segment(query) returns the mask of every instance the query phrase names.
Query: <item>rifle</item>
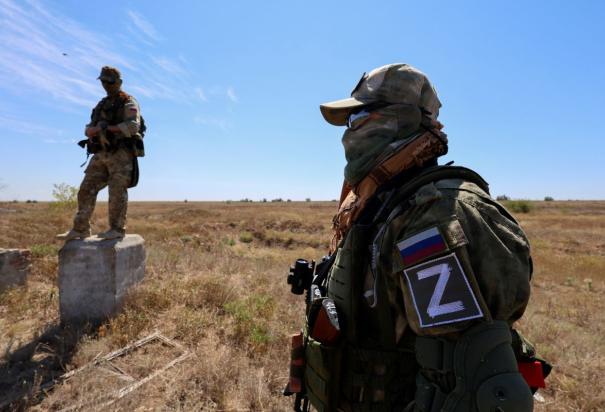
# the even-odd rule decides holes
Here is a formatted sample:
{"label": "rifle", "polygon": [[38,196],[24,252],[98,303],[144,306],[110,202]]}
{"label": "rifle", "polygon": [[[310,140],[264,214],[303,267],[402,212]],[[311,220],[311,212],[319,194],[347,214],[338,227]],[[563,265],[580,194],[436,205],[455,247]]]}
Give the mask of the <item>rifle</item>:
{"label": "rifle", "polygon": [[[304,259],[297,259],[287,275],[287,282],[291,287],[291,293],[298,295],[305,294],[306,310],[306,321],[308,332],[315,339],[323,343],[333,343],[339,338],[340,332],[336,309],[332,300],[326,297],[325,282],[331,267],[335,261],[336,253],[323,257],[316,266],[315,261],[308,262]],[[309,337],[302,331],[291,336],[292,343],[291,352],[289,380],[282,395],[288,396],[295,395],[293,411],[298,412],[307,412],[311,409],[304,385],[305,357],[305,352]]]}
{"label": "rifle", "polygon": [[90,155],[97,153],[101,151],[108,151],[112,148],[115,138],[109,139],[107,134],[107,130],[108,124],[106,120],[102,120],[97,122],[97,126],[101,129],[96,136],[78,141],[78,145],[82,148],[86,148],[87,152],[87,156],[85,162],[79,167],[83,167],[88,161]]}

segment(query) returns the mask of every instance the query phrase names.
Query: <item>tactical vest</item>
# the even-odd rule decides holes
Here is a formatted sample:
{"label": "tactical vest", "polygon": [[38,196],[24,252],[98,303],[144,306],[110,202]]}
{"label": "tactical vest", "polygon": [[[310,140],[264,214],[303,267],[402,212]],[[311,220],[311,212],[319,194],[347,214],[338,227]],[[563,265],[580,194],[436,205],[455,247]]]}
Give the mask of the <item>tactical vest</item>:
{"label": "tactical vest", "polygon": [[[120,91],[117,97],[113,99],[109,97],[104,97],[93,110],[91,116],[91,122],[93,125],[102,120],[106,121],[109,124],[114,125],[123,122],[123,110],[126,103],[130,97],[127,93]],[[111,134],[108,131],[108,140]]]}
{"label": "tactical vest", "polygon": [[[377,228],[387,226],[391,220],[405,211],[405,206],[418,189],[424,185],[446,179],[462,179],[476,184],[488,193],[488,185],[477,173],[463,167],[437,166],[425,170],[402,186],[380,195],[382,199],[380,208],[365,212],[349,230],[338,249],[324,285],[327,289],[327,296],[335,301],[342,332],[342,340],[335,346],[322,345],[309,336],[307,324],[305,359],[305,381],[306,395],[313,406],[320,412],[343,410],[354,412],[402,411],[414,399],[416,374],[418,369],[414,351],[415,335],[408,333],[396,344],[394,328],[385,279],[376,273],[375,306],[371,307],[362,301],[363,283],[373,256],[371,246],[377,243],[375,238],[381,234]],[[393,216],[393,208],[404,204],[397,214]]]}
{"label": "tactical vest", "polygon": [[[108,97],[103,98],[92,111],[91,118],[91,124],[95,125],[100,121],[105,121],[111,125],[115,125],[124,121],[124,107],[132,96],[121,90],[115,100]],[[144,157],[144,150],[143,139],[146,129],[145,121],[142,115],[140,117],[140,129],[138,135],[133,139],[121,139],[114,133],[106,131],[106,136],[110,144],[109,151],[114,151],[122,147],[133,151],[136,157]],[[94,153],[101,150],[100,145],[93,143],[94,147],[89,147],[89,152]]]}

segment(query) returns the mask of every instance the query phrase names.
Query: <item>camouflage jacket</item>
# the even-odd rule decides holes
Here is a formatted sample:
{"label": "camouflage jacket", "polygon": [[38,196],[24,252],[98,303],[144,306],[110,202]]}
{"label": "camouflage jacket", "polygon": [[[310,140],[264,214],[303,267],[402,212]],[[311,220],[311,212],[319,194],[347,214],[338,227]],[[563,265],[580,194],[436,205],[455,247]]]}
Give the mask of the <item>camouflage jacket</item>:
{"label": "camouflage jacket", "polygon": [[[505,320],[511,324],[523,314],[529,299],[532,266],[528,239],[514,218],[484,190],[477,184],[459,179],[447,179],[424,185],[408,201],[401,213],[387,219],[379,229],[379,244],[374,247],[364,282],[364,297],[372,296],[376,276],[383,277],[393,318],[396,340],[398,343],[406,332],[418,335],[446,335],[464,330],[479,319]],[[447,282],[441,274],[418,276],[420,272],[443,262],[450,266],[450,276]],[[459,307],[444,307],[453,302],[463,302]],[[367,308],[371,307],[374,300],[366,298]],[[434,311],[441,306],[442,312]]]}
{"label": "camouflage jacket", "polygon": [[85,127],[97,126],[100,121],[105,121],[110,125],[117,125],[120,129],[120,137],[135,137],[139,132],[141,124],[141,120],[140,109],[138,103],[134,97],[120,90],[119,95],[114,98],[108,97],[102,98],[92,111],[91,116],[91,120]]}
{"label": "camouflage jacket", "polygon": [[[326,347],[309,336],[306,353],[305,385],[312,404],[330,410],[361,411],[401,410],[413,400],[418,369],[415,348],[416,336],[439,336],[453,339],[477,322],[494,319],[507,321],[510,325],[522,315],[528,302],[530,289],[531,261],[528,240],[516,221],[503,207],[489,197],[486,183],[475,173],[463,168],[437,167],[426,171],[425,180],[416,179],[380,193],[377,201],[353,224],[340,244],[326,281],[327,296],[335,302],[343,334],[341,342],[335,347]],[[455,176],[457,170],[476,177],[471,179]],[[441,174],[437,180],[430,175],[436,170]]]}

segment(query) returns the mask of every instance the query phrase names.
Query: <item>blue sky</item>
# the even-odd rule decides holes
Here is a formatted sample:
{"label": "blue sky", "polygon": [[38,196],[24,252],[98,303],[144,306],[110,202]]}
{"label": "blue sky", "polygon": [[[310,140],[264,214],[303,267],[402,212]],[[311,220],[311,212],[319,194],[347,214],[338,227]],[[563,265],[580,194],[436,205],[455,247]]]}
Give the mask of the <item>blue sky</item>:
{"label": "blue sky", "polygon": [[129,192],[132,200],[213,200],[250,198],[333,199],[339,196],[345,162],[340,141],[344,129],[325,124],[318,108],[320,103],[347,97],[363,72],[387,63],[406,62],[424,71],[434,83],[443,104],[440,117],[450,140],[450,153],[441,159],[474,168],[490,182],[493,195],[506,194],[514,198],[605,199],[605,136],[600,124],[605,117],[605,24],[605,1],[419,2],[287,1],[105,1],[97,6],[94,2],[0,0],[0,186],[0,200],[51,199],[53,183],[80,184],[85,153],[74,143],[81,138],[91,110],[104,93],[96,78],[102,65],[115,65],[122,70],[125,90],[137,97],[148,126],[145,158],[141,159],[141,184]]}

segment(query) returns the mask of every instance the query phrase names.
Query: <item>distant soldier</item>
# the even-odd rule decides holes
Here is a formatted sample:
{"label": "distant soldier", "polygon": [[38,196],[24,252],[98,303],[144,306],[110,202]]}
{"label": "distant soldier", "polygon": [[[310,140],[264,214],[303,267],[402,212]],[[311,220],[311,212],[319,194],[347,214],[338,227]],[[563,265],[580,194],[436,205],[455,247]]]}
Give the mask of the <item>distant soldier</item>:
{"label": "distant soldier", "polygon": [[287,280],[298,295],[308,290],[305,332],[294,336],[290,379],[285,395],[296,394],[295,410],[308,410],[310,402],[318,411],[494,412],[530,412],[533,408],[532,390],[542,387],[550,367],[536,358],[533,348],[512,326],[523,314],[529,301],[532,270],[529,241],[516,220],[489,195],[488,185],[476,172],[463,167],[437,164],[437,158],[447,153],[448,141],[437,118],[441,104],[431,83],[423,73],[406,64],[390,64],[363,75],[349,98],[320,105],[322,114],[329,124],[347,127],[342,138],[347,162],[339,209],[333,220],[334,233],[330,254],[316,266],[298,259]]}
{"label": "distant soldier", "polygon": [[58,235],[57,238],[67,240],[90,237],[90,218],[94,210],[98,192],[107,186],[109,191],[109,230],[97,235],[102,238],[111,239],[124,237],[128,195],[127,189],[136,185],[138,181],[138,167],[137,156],[143,156],[142,135],[144,131],[139,106],[135,98],[121,90],[122,81],[119,69],[104,65],[98,78],[107,94],[92,111],[90,123],[86,125],[85,134],[88,139],[80,142],[82,146],[86,146],[88,153],[94,154],[87,168],[78,193],[78,210],[74,219],[73,228],[68,232]]}

